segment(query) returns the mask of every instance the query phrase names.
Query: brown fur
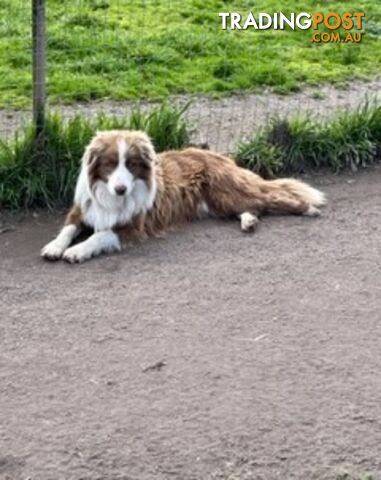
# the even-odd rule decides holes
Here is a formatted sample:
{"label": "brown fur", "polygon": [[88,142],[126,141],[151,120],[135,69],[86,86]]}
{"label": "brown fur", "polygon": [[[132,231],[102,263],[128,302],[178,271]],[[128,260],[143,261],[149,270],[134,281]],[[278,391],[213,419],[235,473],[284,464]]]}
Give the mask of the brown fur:
{"label": "brown fur", "polygon": [[127,167],[132,174],[137,178],[144,180],[151,189],[152,169],[152,160],[150,156],[150,151],[143,145],[132,145],[129,149],[126,162]]}
{"label": "brown fur", "polygon": [[90,186],[92,187],[97,180],[107,181],[107,178],[118,165],[118,154],[116,142],[112,142],[109,140],[105,139],[101,142],[98,142],[92,149],[88,159],[89,167],[88,173]]}
{"label": "brown fur", "polygon": [[[89,166],[88,174],[90,186],[98,179],[106,180],[118,162],[117,140],[125,139],[128,146],[126,165],[133,175],[144,180],[151,189],[155,175],[157,190],[153,208],[147,212],[136,215],[128,225],[115,225],[114,230],[124,239],[136,238],[141,239],[162,234],[171,227],[192,221],[199,216],[201,205],[206,204],[210,213],[220,217],[236,216],[244,212],[249,212],[257,216],[268,212],[298,214],[306,213],[312,204],[305,191],[309,186],[293,179],[283,179],[268,181],[248,170],[240,167],[231,159],[208,150],[190,148],[180,151],[170,151],[156,155],[147,137],[142,132],[114,131],[101,133],[93,140],[87,159]],[[67,223],[79,223],[81,217],[79,209],[75,206],[67,218]]]}
{"label": "brown fur", "polygon": [[80,207],[76,206],[73,206],[66,216],[65,223],[65,225],[69,225],[72,224],[77,226],[78,228],[81,224],[82,220],[82,213]]}
{"label": "brown fur", "polygon": [[[129,139],[128,132],[117,131],[110,135],[106,132],[100,132],[93,142],[93,144],[88,156],[89,169],[88,171],[90,187],[92,187],[97,180],[107,181],[107,178],[118,165],[118,141],[121,140]],[[150,185],[151,177],[151,163],[152,149],[144,142],[145,136],[141,138],[137,135],[134,135],[126,159],[126,165],[133,175],[144,180]]]}
{"label": "brown fur", "polygon": [[[164,234],[170,228],[195,219],[205,209],[214,216],[225,217],[240,217],[242,232],[253,231],[260,215],[268,212],[315,215],[319,213],[318,207],[324,204],[324,194],[304,183],[294,179],[282,179],[267,181],[250,171],[240,167],[231,159],[208,150],[190,148],[180,151],[170,151],[157,155],[148,137],[143,132],[129,131],[99,132],[88,145],[82,160],[82,169],[77,184],[74,206],[67,215],[66,224],[56,238],[43,247],[40,255],[49,260],[57,260],[61,258],[71,263],[81,262],[101,253],[119,250],[126,241]],[[93,228],[94,234],[88,239],[70,247],[71,243],[80,233],[84,225]],[[117,191],[118,181],[125,188],[121,193]]]}
{"label": "brown fur", "polygon": [[[191,221],[199,215],[201,205],[204,201],[213,215],[225,217],[236,215],[246,211],[258,215],[269,212],[281,213],[302,214],[306,212],[310,205],[296,190],[291,188],[285,180],[266,181],[252,172],[237,166],[233,160],[213,152],[192,148],[181,151],[170,151],[159,155],[159,161],[156,167],[157,195],[153,209],[135,220],[140,237],[163,234],[170,227]],[[131,226],[125,231],[119,227],[118,232],[124,236],[131,236]]]}

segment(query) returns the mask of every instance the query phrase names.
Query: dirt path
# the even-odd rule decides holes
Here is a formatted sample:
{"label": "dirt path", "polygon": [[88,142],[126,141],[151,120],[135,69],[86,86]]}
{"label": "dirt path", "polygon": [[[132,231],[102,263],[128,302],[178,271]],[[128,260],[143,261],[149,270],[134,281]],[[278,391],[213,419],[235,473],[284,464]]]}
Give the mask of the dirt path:
{"label": "dirt path", "polygon": [[[240,139],[253,134],[270,117],[279,116],[283,117],[298,113],[309,112],[319,118],[326,117],[332,114],[339,109],[356,109],[367,97],[381,102],[381,77],[368,82],[353,81],[344,89],[338,89],[328,85],[305,88],[301,92],[285,96],[277,95],[266,90],[260,93],[235,95],[221,99],[215,100],[203,97],[194,97],[187,114],[190,124],[194,126],[192,141],[196,143],[208,142],[212,148],[219,151],[228,152],[233,151]],[[101,101],[89,103],[79,103],[73,106],[51,107],[61,113],[67,118],[79,113],[89,118],[100,112],[122,117],[129,113],[136,103],[126,102]],[[11,135],[20,124],[31,117],[29,112],[0,110],[0,135],[5,136]],[[173,98],[174,103],[183,105],[190,100],[189,95]],[[152,104],[143,101],[140,108],[147,109],[151,108]]]}
{"label": "dirt path", "polygon": [[319,180],[331,200],[321,219],[278,217],[264,218],[255,236],[241,234],[236,222],[202,221],[160,240],[148,241],[121,254],[77,266],[44,263],[37,257],[39,248],[52,236],[61,220],[42,215],[13,225],[16,229],[0,234],[0,480],[275,480],[337,479],[344,469],[356,478],[368,472],[381,479],[381,298],[380,269],[381,207],[381,169],[352,177],[332,177]]}

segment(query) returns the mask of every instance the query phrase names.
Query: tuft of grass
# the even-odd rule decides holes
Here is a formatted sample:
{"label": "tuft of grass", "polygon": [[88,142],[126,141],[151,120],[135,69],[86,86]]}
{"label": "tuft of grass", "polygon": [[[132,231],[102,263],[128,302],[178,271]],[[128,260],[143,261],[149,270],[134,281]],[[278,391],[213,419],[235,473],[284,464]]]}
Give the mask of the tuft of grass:
{"label": "tuft of grass", "polygon": [[[157,151],[180,148],[189,145],[189,127],[183,118],[187,105],[176,109],[164,103],[150,112],[135,109],[129,117],[119,119],[101,114],[92,121],[78,116],[66,122],[58,115],[48,116],[43,134],[38,136],[33,126],[27,126],[11,141],[0,141],[0,208],[19,209],[33,206],[53,209],[66,205],[71,201],[82,154],[86,145],[97,130],[118,129],[143,129],[150,135]],[[296,174],[318,169],[329,169],[336,172],[346,169],[356,170],[381,159],[381,105],[366,103],[356,111],[341,113],[328,121],[318,121],[311,118],[297,117],[289,119],[274,119],[255,134],[251,140],[239,143],[235,158],[242,165],[266,177],[287,174]]]}
{"label": "tuft of grass", "polygon": [[353,475],[345,471],[341,471],[343,472],[338,473],[336,477],[336,480],[375,480],[373,474],[369,473],[368,473],[361,475]]}
{"label": "tuft of grass", "polygon": [[358,62],[360,58],[360,46],[356,44],[354,45],[347,45],[348,48],[343,48],[342,51],[342,63],[345,65],[350,65],[354,64]]}
{"label": "tuft of grass", "polygon": [[254,136],[251,140],[242,142],[238,145],[236,157],[240,163],[266,177],[284,174],[296,174],[320,168],[325,168],[337,172],[347,168],[353,171],[371,164],[381,157],[381,107],[370,103],[366,103],[356,111],[343,111],[331,120],[321,121],[315,120],[311,117],[294,117],[290,119],[274,119]]}
{"label": "tuft of grass", "polygon": [[67,121],[57,114],[49,116],[46,120],[44,131],[38,135],[33,125],[27,125],[10,141],[0,141],[0,208],[17,209],[32,207],[46,207],[50,209],[58,208],[69,204],[72,198],[81,158],[85,147],[97,130],[118,129],[143,129],[150,135],[157,151],[183,147],[189,143],[189,132],[183,116],[188,105],[180,109],[164,104],[147,113],[135,109],[129,117],[118,118],[100,115],[92,121],[79,116]]}
{"label": "tuft of grass", "polygon": [[325,94],[323,92],[316,90],[311,93],[311,98],[318,100],[321,100],[325,98]]}
{"label": "tuft of grass", "polygon": [[183,116],[190,104],[189,102],[177,110],[165,103],[164,103],[147,115],[138,110],[132,113],[129,123],[131,129],[145,130],[151,138],[157,151],[163,151],[167,149],[177,149],[189,144],[189,128]]}
{"label": "tuft of grass", "polygon": [[28,125],[10,142],[0,141],[0,206],[4,208],[19,209],[35,206],[52,208],[67,204],[70,200],[84,146],[88,143],[94,131],[93,126],[83,118],[77,117],[66,123],[57,115],[52,115],[47,119],[44,131],[38,136],[35,127]]}

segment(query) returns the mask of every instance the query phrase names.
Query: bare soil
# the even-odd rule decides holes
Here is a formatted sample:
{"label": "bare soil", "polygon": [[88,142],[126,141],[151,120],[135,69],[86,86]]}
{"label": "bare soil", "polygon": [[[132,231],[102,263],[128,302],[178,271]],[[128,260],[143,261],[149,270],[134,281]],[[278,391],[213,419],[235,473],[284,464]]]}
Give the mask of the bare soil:
{"label": "bare soil", "polygon": [[[185,95],[171,98],[171,102],[177,105],[183,105],[192,100],[186,115],[193,129],[192,138],[193,143],[207,143],[214,149],[224,152],[233,152],[239,141],[248,137],[265,124],[268,119],[275,116],[286,117],[297,114],[312,115],[318,118],[327,118],[338,110],[355,109],[366,100],[381,101],[381,76],[367,82],[353,81],[347,84],[345,88],[338,89],[330,85],[321,85],[314,87],[308,87],[295,94],[285,96],[275,94],[269,90],[264,90],[259,93],[239,94],[215,100],[206,97]],[[155,103],[142,102],[131,102],[99,101],[101,102],[78,103],[74,105],[56,105],[51,107],[51,111],[58,111],[66,118],[70,118],[79,113],[90,118],[101,112],[118,117],[122,117],[138,106],[145,110],[150,110]],[[21,124],[31,118],[30,112],[20,111],[0,110],[0,135],[5,136],[12,135]]]}
{"label": "bare soil", "polygon": [[241,234],[238,222],[201,221],[161,238],[132,246],[122,254],[100,258],[81,265],[44,263],[38,256],[40,247],[53,236],[63,219],[39,213],[19,220],[2,217],[0,245],[0,480],[210,480],[337,479],[346,470],[355,479],[370,471],[375,479],[381,479],[381,320],[380,246],[381,230],[381,169],[372,170],[357,175],[311,179],[328,193],[330,202],[321,218],[265,217],[254,235]]}

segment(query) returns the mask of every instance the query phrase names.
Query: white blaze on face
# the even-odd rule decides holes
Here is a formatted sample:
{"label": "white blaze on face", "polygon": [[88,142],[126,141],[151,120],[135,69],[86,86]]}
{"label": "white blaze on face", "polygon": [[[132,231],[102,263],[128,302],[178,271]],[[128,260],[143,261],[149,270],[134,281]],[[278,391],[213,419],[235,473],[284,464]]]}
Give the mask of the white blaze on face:
{"label": "white blaze on face", "polygon": [[109,191],[112,195],[117,195],[117,191],[119,190],[125,189],[124,195],[128,195],[132,192],[134,181],[134,177],[131,173],[126,166],[126,157],[128,146],[125,140],[118,140],[117,144],[118,148],[118,166],[114,171],[109,177],[107,184]]}

